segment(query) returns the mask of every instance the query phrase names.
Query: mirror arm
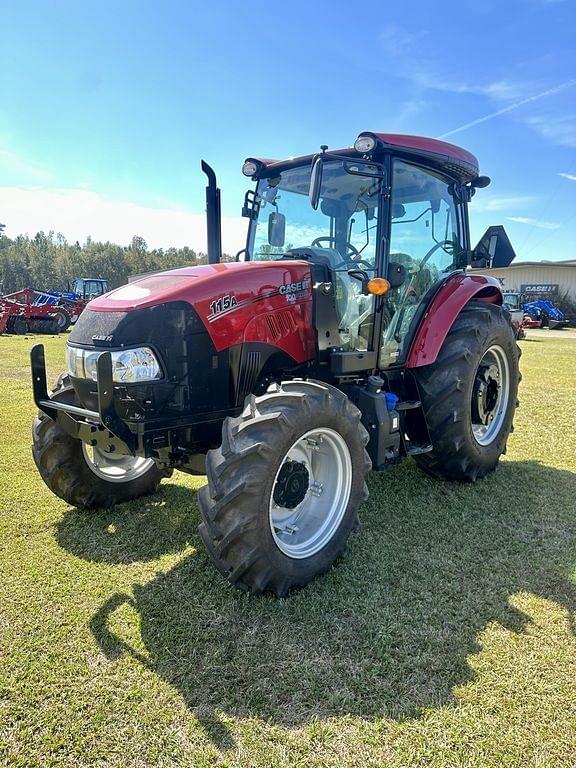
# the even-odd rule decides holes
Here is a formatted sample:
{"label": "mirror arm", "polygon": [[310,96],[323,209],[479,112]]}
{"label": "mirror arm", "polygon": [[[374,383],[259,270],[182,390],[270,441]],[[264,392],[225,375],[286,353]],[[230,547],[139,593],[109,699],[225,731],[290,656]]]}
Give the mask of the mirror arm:
{"label": "mirror arm", "polygon": [[368,287],[369,277],[366,271],[358,269],[352,269],[347,272],[348,275],[354,279],[359,280],[362,284],[362,293],[365,295],[369,295]]}

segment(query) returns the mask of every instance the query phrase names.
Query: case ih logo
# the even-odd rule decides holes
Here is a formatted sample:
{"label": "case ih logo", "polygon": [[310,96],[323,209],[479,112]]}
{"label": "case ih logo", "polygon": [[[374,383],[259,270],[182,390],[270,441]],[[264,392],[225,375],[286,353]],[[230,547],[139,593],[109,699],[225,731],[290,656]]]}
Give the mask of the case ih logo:
{"label": "case ih logo", "polygon": [[311,282],[309,278],[305,278],[304,280],[285,284],[279,287],[280,294],[286,296],[287,301],[294,302],[299,298],[303,298],[307,296],[310,288]]}
{"label": "case ih logo", "polygon": [[559,286],[558,284],[522,284],[520,292],[524,294],[557,294]]}

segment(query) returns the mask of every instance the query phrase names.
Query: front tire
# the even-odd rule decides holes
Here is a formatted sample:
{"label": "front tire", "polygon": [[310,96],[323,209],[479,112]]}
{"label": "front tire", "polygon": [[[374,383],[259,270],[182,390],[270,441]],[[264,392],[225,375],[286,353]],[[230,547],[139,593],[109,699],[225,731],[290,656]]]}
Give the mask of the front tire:
{"label": "front tire", "polygon": [[[71,505],[85,509],[106,508],[155,492],[163,478],[172,475],[172,470],[161,469],[151,460],[119,456],[112,461],[107,455],[94,449],[88,449],[81,441],[70,436],[43,412],[39,412],[33,423],[33,457],[42,479],[53,493]],[[67,375],[59,377],[50,399],[78,405],[74,390]]]}
{"label": "front tire", "polygon": [[272,385],[263,396],[248,398],[242,415],[224,420],[222,446],[208,453],[206,462],[208,483],[199,493],[201,515],[200,534],[216,567],[235,587],[254,593],[270,591],[282,598],[291,588],[304,586],[327,569],[344,550],[347,539],[358,523],[357,509],[367,496],[365,476],[371,465],[365,449],[369,436],[360,422],[360,412],[341,391],[321,382],[297,380]]}
{"label": "front tire", "polygon": [[482,301],[470,301],[457,317],[444,342],[437,359],[433,364],[415,370],[423,406],[433,446],[433,452],[415,456],[416,463],[429,474],[442,479],[472,482],[495,469],[512,430],[520,378],[519,367],[520,352],[507,311],[502,307]]}

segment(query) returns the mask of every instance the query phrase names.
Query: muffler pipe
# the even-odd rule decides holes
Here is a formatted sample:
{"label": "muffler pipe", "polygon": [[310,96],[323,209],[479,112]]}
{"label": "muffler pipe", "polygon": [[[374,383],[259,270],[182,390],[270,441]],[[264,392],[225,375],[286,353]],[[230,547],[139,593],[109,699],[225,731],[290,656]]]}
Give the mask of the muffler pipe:
{"label": "muffler pipe", "polygon": [[214,264],[219,263],[221,256],[221,213],[220,190],[217,186],[216,175],[212,167],[202,160],[201,164],[202,170],[206,175],[208,179],[208,184],[206,187],[206,208],[207,230],[207,248],[208,264]]}

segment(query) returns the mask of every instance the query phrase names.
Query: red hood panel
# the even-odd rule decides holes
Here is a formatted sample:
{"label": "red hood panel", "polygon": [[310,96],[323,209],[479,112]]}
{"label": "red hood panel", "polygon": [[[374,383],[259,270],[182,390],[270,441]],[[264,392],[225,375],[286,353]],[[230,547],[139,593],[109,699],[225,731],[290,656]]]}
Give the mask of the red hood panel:
{"label": "red hood panel", "polygon": [[[89,309],[96,311],[126,311],[145,308],[166,302],[184,300],[193,305],[199,294],[199,287],[209,281],[212,286],[216,280],[218,282],[235,279],[232,273],[238,270],[243,271],[248,267],[246,263],[235,262],[212,265],[190,266],[147,276],[123,286],[95,299],[89,303]],[[267,266],[268,262],[250,263],[250,269]],[[200,295],[205,292],[200,289]]]}
{"label": "red hood panel", "polygon": [[307,262],[286,260],[282,261],[238,262],[182,268],[141,278],[93,300],[88,306],[90,310],[101,312],[124,312],[148,308],[169,302],[185,301],[194,307],[218,351],[246,342],[263,342],[277,346],[299,362],[314,358],[315,340],[312,325],[312,284],[310,266]]}

